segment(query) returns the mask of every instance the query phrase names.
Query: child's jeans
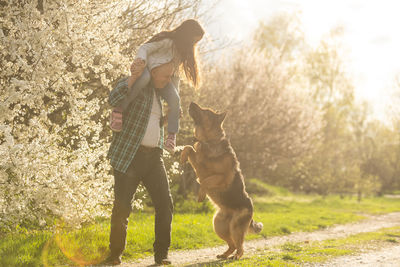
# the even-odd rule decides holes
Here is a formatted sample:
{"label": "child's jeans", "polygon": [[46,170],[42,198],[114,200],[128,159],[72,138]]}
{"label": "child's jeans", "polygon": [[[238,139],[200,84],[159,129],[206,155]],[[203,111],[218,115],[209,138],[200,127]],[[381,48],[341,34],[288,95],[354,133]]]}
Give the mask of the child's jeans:
{"label": "child's jeans", "polygon": [[[180,107],[180,98],[177,90],[179,81],[179,79],[173,79],[173,81],[169,83],[163,88],[158,90],[161,96],[168,104],[168,133],[177,133],[179,129]],[[146,67],[141,75],[128,90],[127,96],[121,102],[117,107],[121,108],[124,111],[135,98],[141,90],[147,86],[151,79],[151,75],[149,69]]]}

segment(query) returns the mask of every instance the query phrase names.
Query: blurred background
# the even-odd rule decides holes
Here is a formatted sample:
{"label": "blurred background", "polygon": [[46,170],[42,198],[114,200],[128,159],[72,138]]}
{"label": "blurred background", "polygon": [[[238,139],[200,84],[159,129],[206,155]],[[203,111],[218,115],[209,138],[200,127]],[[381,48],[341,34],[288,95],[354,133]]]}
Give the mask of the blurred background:
{"label": "blurred background", "polygon": [[242,1],[226,0],[217,2],[208,15],[212,14],[205,24],[209,34],[209,42],[203,43],[200,52],[204,52],[203,69],[203,85],[198,95],[201,104],[228,111],[225,127],[241,162],[241,166],[247,177],[252,177],[296,191],[321,194],[336,193],[342,195],[357,194],[360,199],[363,194],[382,194],[399,189],[399,102],[400,98],[399,83],[400,64],[398,60],[400,40],[395,34],[399,19],[394,12],[399,5],[392,1],[377,2],[373,1]]}

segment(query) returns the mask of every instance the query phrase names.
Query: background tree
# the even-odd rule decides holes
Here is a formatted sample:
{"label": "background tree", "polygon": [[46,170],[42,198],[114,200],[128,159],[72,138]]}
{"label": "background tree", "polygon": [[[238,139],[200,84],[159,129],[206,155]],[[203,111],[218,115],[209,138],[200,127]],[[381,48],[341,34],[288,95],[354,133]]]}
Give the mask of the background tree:
{"label": "background tree", "polygon": [[[292,65],[286,63],[286,58],[276,53],[270,53],[259,45],[257,39],[248,47],[244,47],[235,51],[227,57],[216,62],[212,62],[207,72],[207,77],[200,91],[199,99],[201,104],[220,110],[228,110],[228,116],[225,122],[225,127],[237,154],[241,162],[241,166],[247,175],[262,178],[266,178],[271,170],[275,169],[278,163],[285,160],[293,160],[307,153],[313,149],[313,144],[321,126],[318,111],[313,110],[313,104],[306,90],[301,90],[295,82]],[[271,26],[271,30],[281,31],[279,27]],[[259,30],[258,36],[262,36]]]}

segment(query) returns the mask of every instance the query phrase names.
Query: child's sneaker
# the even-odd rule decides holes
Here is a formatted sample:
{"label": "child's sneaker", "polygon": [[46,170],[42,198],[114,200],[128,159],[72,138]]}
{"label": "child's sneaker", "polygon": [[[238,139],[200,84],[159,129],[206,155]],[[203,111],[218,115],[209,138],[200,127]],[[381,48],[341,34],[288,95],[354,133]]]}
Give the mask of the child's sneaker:
{"label": "child's sneaker", "polygon": [[115,132],[120,132],[122,129],[122,109],[118,108],[113,108],[113,109],[110,116],[110,128]]}
{"label": "child's sneaker", "polygon": [[172,133],[169,133],[166,139],[164,144],[165,148],[169,153],[174,154],[175,150],[176,142],[176,134]]}

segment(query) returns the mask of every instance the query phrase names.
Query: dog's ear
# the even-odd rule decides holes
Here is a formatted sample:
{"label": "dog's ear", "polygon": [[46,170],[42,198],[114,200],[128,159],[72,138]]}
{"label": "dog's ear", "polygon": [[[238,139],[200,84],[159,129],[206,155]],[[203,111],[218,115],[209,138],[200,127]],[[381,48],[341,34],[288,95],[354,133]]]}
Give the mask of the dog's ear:
{"label": "dog's ear", "polygon": [[217,115],[217,120],[219,124],[222,124],[227,114],[226,110],[225,112],[219,113]]}

